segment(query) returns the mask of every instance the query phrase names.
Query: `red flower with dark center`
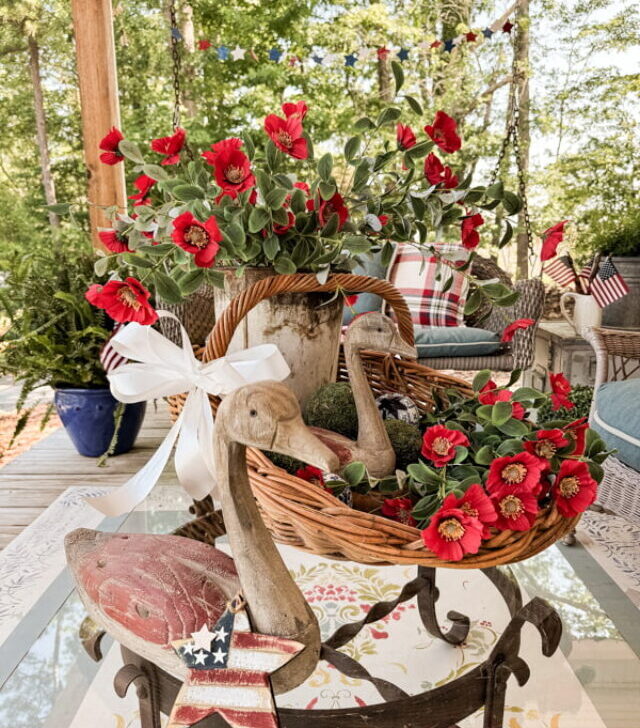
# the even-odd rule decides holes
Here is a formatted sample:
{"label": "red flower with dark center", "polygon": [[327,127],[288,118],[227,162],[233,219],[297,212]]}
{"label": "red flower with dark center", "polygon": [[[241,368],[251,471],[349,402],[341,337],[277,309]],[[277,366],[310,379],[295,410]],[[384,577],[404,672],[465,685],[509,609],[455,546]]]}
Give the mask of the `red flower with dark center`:
{"label": "red flower with dark center", "polygon": [[274,114],[271,114],[266,117],[264,124],[265,131],[279,149],[297,159],[307,159],[308,155],[307,141],[302,135],[303,128],[301,119],[296,115],[284,119]]}
{"label": "red flower with dark center", "polygon": [[98,148],[104,152],[99,157],[101,162],[113,166],[124,160],[124,156],[119,150],[119,142],[123,140],[124,137],[120,130],[114,126],[101,141]]}
{"label": "red flower with dark center", "polygon": [[381,513],[385,516],[399,522],[409,526],[415,527],[416,521],[412,514],[413,504],[410,498],[404,497],[390,499],[385,499],[381,508]]}
{"label": "red flower with dark center", "polygon": [[569,445],[569,440],[565,437],[565,433],[560,429],[553,429],[549,430],[540,430],[536,432],[536,439],[523,442],[526,451],[535,456],[548,460],[555,456],[557,451]]}
{"label": "red flower with dark center", "polygon": [[305,117],[307,113],[308,109],[307,105],[305,101],[300,101],[296,103],[284,103],[282,106],[282,110],[286,118],[295,117],[299,118],[302,121]]}
{"label": "red flower with dark center", "polygon": [[112,280],[103,285],[97,284],[92,285],[85,294],[86,299],[93,305],[104,310],[114,321],[124,323],[133,321],[145,325],[150,325],[157,321],[158,315],[149,302],[150,292],[135,278],[129,277],[122,281]]}
{"label": "red flower with dark center", "polygon": [[567,454],[574,457],[578,457],[584,454],[586,447],[586,433],[589,428],[586,417],[582,417],[565,426],[564,431],[565,436],[572,445],[572,450]]}
{"label": "red flower with dark center", "polygon": [[461,509],[455,508],[446,508],[442,506],[431,519],[429,525],[421,534],[424,545],[441,559],[449,561],[460,561],[466,553],[474,554],[478,552],[482,539],[483,526],[477,518],[470,516]]}
{"label": "red flower with dark center", "polygon": [[144,174],[137,177],[134,181],[134,186],[138,191],[137,193],[128,197],[128,199],[136,200],[135,206],[136,205],[146,204],[146,200],[151,189],[156,184],[156,180]]}
{"label": "red flower with dark center", "polygon": [[[512,408],[512,417],[521,420],[525,417],[525,410],[521,403],[511,401],[512,393],[508,390],[495,391],[495,385],[493,382],[489,382],[481,391],[478,397],[479,402],[484,405],[493,405],[497,402],[511,402]],[[493,384],[493,388],[485,389],[491,384]]]}
{"label": "red flower with dark center", "polygon": [[155,139],[151,141],[150,145],[152,150],[160,154],[164,155],[164,159],[161,161],[161,165],[172,165],[177,164],[180,160],[180,152],[184,145],[186,134],[184,129],[177,127],[173,135]]}
{"label": "red flower with dark center", "polygon": [[291,211],[287,211],[288,219],[288,224],[281,224],[273,223],[273,232],[277,235],[281,235],[285,233],[292,228],[295,224],[296,217]]}
{"label": "red flower with dark center", "polygon": [[487,489],[491,495],[496,489],[507,488],[512,492],[529,492],[537,495],[540,491],[540,478],[542,471],[548,467],[548,462],[525,451],[517,454],[495,458],[489,466],[487,482]]}
{"label": "red flower with dark center", "polygon": [[564,236],[564,228],[568,221],[569,220],[564,220],[550,227],[542,233],[542,241],[541,260],[544,261],[551,259],[557,254],[557,248],[562,241]]}
{"label": "red flower with dark center", "polygon": [[452,493],[446,496],[441,506],[445,509],[452,508],[460,509],[469,516],[473,518],[477,518],[483,526],[482,538],[487,540],[491,535],[489,527],[496,523],[497,515],[493,504],[480,484],[472,484],[462,496],[458,498]]}
{"label": "red flower with dark center", "polygon": [[552,392],[551,396],[552,408],[554,411],[561,408],[572,409],[575,405],[568,397],[572,390],[569,382],[562,373],[552,374],[549,375]]}
{"label": "red flower with dark center", "polygon": [[498,530],[527,531],[534,525],[538,511],[538,502],[536,496],[531,493],[519,491],[515,492],[512,488],[502,486],[489,494],[497,515],[497,519],[494,525]]}
{"label": "red flower with dark center", "polygon": [[211,47],[212,43],[208,40],[204,39],[202,39],[198,41],[198,49],[202,51],[204,51]]}
{"label": "red flower with dark center", "polygon": [[298,477],[311,483],[324,487],[325,482],[324,479],[323,471],[311,465],[306,465],[306,466],[297,470],[295,474]]}
{"label": "red flower with dark center", "polygon": [[406,150],[416,145],[417,141],[416,137],[410,126],[398,123],[396,129],[397,144],[399,148]]}
{"label": "red flower with dark center", "polygon": [[181,248],[194,255],[194,262],[198,267],[209,268],[213,266],[222,236],[219,230],[216,219],[212,215],[204,224],[197,220],[189,211],[183,213],[174,220],[173,225],[172,239]]}
{"label": "red flower with dark center", "polygon": [[451,189],[457,187],[459,181],[457,177],[449,166],[445,166],[435,154],[431,153],[425,158],[424,167],[424,174],[431,185],[441,185],[446,189]]}
{"label": "red flower with dark center", "polygon": [[456,446],[469,446],[469,441],[466,435],[458,430],[451,430],[439,424],[429,428],[424,432],[421,453],[424,457],[432,461],[436,467],[442,467],[452,460],[456,457]]}
{"label": "red flower with dark center", "polygon": [[318,213],[318,218],[321,226],[325,225],[334,213],[338,215],[338,230],[341,230],[349,216],[349,212],[340,193],[335,193],[330,200],[322,200],[320,203]]}
{"label": "red flower with dark center", "polygon": [[436,145],[446,153],[453,153],[457,151],[461,148],[461,140],[457,133],[457,125],[454,119],[446,114],[444,111],[437,111],[432,125],[425,126],[424,130]]}
{"label": "red flower with dark center", "polygon": [[477,213],[466,217],[462,220],[461,227],[461,240],[463,247],[469,250],[473,249],[479,245],[480,237],[477,228],[484,224],[484,219],[481,214]]}
{"label": "red flower with dark center", "polygon": [[516,332],[517,331],[527,329],[535,324],[535,320],[529,318],[519,319],[506,326],[502,334],[501,341],[505,343],[511,342]]}
{"label": "red flower with dark center", "polygon": [[110,252],[117,253],[123,253],[132,252],[128,245],[128,238],[115,230],[103,230],[98,232],[99,238],[103,244]]}
{"label": "red flower with dark center", "polygon": [[206,151],[202,153],[203,158],[213,167],[217,185],[223,189],[223,193],[235,200],[239,193],[255,186],[255,178],[251,170],[250,160],[241,150],[243,143],[238,137],[223,140],[212,145],[212,151]]}
{"label": "red flower with dark center", "polygon": [[591,476],[587,464],[583,462],[572,460],[564,460],[561,465],[553,485],[552,491],[558,511],[565,517],[570,518],[582,513],[595,501],[597,494],[597,483]]}

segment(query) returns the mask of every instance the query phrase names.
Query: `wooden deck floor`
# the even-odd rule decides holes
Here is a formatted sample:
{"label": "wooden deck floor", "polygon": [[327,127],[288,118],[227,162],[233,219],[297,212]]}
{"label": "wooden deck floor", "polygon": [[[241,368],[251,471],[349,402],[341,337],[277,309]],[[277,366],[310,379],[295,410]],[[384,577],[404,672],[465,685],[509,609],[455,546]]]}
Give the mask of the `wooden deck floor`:
{"label": "wooden deck floor", "polygon": [[157,412],[153,404],[149,403],[143,427],[134,449],[129,453],[109,459],[107,466],[100,468],[96,466],[96,460],[78,455],[63,428],[58,430],[0,469],[0,550],[4,547],[26,527],[66,489],[73,486],[110,485],[120,485],[141,468],[158,446],[170,426],[170,420],[165,404],[159,402]]}

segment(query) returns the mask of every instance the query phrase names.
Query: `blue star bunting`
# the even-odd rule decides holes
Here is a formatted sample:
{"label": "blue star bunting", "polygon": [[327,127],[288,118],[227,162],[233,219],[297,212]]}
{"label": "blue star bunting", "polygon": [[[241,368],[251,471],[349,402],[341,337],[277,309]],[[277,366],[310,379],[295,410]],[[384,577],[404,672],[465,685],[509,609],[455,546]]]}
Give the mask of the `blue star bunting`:
{"label": "blue star bunting", "polygon": [[323,57],[316,54],[312,56],[312,60],[318,65],[322,64],[323,58]]}
{"label": "blue star bunting", "polygon": [[226,60],[229,58],[229,54],[230,52],[228,47],[223,45],[218,48],[217,51],[218,58],[221,60]]}
{"label": "blue star bunting", "polygon": [[182,40],[182,35],[180,31],[177,27],[172,27],[171,30],[171,34],[174,39],[178,40]]}
{"label": "blue star bunting", "polygon": [[444,43],[444,51],[449,52],[453,50],[455,44],[454,43],[453,39],[449,39],[451,40],[446,40]]}
{"label": "blue star bunting", "polygon": [[349,53],[351,54],[345,55],[345,66],[350,67],[354,67],[356,62],[357,58],[353,53]]}
{"label": "blue star bunting", "polygon": [[488,27],[486,27],[482,32],[484,37],[488,39],[494,34],[492,30]]}
{"label": "blue star bunting", "polygon": [[398,51],[397,55],[401,62],[403,62],[407,60],[409,56],[409,52],[407,48],[402,48]]}
{"label": "blue star bunting", "polygon": [[272,48],[269,52],[269,59],[273,61],[278,62],[282,56],[282,51],[276,48]]}

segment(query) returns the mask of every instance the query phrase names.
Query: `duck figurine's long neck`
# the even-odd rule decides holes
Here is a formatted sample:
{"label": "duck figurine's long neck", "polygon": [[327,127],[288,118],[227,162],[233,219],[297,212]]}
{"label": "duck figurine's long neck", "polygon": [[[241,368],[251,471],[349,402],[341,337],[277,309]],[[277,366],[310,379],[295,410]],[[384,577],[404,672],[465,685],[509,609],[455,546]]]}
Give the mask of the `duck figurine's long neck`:
{"label": "duck figurine's long neck", "polygon": [[361,346],[350,343],[347,336],[344,345],[345,360],[357,412],[358,425],[357,446],[359,450],[378,455],[388,452],[395,462],[394,452],[383,420],[379,413],[375,399],[367,378],[360,355]]}
{"label": "duck figurine's long neck", "polygon": [[263,521],[252,492],[247,473],[245,446],[227,438],[222,422],[216,424],[215,451],[218,479],[218,490],[231,551],[245,598],[249,606],[253,626],[259,632],[296,640],[306,645],[306,649],[280,670],[272,675],[272,684],[276,693],[286,692],[303,682],[314,670],[319,659],[320,645],[320,632],[316,618],[286,567]]}

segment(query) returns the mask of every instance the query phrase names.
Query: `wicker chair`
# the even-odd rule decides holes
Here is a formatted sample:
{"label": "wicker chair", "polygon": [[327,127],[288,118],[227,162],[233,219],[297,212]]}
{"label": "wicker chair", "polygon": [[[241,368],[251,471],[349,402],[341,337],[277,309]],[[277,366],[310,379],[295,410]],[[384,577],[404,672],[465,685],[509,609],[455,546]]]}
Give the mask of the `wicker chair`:
{"label": "wicker chair", "polygon": [[520,297],[514,306],[506,308],[495,307],[484,321],[476,324],[487,330],[499,333],[505,328],[506,324],[520,318],[529,318],[535,320],[536,324],[525,330],[519,330],[510,343],[504,345],[496,354],[481,356],[437,357],[420,359],[419,363],[434,369],[443,370],[473,370],[488,369],[501,371],[524,370],[530,367],[533,361],[535,336],[538,322],[543,312],[545,291],[542,282],[538,279],[517,281],[513,287],[520,292]]}
{"label": "wicker chair", "polygon": [[[640,372],[640,331],[599,328],[591,328],[585,337],[593,346],[596,356],[596,375],[594,393],[604,382],[625,380]],[[640,526],[640,473],[623,463],[615,457],[611,456],[604,463],[605,474],[598,491],[598,505]],[[591,420],[595,414],[595,395],[591,413]]]}

